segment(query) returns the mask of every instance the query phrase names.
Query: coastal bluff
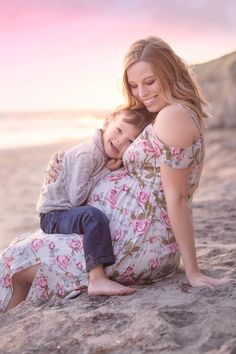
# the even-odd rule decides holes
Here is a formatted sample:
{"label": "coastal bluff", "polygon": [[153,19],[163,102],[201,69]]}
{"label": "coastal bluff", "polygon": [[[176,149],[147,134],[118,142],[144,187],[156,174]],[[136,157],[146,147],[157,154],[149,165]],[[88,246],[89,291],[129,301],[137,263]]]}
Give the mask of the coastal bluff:
{"label": "coastal bluff", "polygon": [[209,128],[229,128],[236,127],[236,51],[214,60],[194,66],[193,70],[202,88],[204,93],[210,104],[210,113],[213,117],[209,119]]}

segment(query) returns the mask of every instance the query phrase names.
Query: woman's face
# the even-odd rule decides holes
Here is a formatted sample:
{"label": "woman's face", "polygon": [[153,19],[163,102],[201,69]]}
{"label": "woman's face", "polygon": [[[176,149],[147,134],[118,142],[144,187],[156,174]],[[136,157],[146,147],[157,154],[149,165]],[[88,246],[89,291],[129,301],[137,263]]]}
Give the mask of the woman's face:
{"label": "woman's face", "polygon": [[146,106],[147,110],[151,112],[158,112],[168,104],[165,101],[162,92],[161,85],[160,81],[153,69],[151,65],[147,62],[143,61],[139,61],[131,65],[127,70],[128,84],[131,90],[133,96],[139,101]]}

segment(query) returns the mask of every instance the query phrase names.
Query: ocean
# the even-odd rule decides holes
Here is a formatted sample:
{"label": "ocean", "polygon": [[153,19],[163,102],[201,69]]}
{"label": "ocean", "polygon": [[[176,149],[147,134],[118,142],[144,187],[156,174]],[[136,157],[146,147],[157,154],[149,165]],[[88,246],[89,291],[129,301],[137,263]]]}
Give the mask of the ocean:
{"label": "ocean", "polygon": [[93,133],[94,129],[102,127],[103,119],[107,116],[108,112],[96,111],[82,111],[78,112],[42,112],[10,113],[0,113],[0,150],[13,149],[23,147],[37,146],[50,144],[66,140],[79,138],[78,140],[89,137]]}
{"label": "ocean", "polygon": [[0,193],[1,206],[0,221],[0,252],[18,234],[34,230],[38,227],[38,217],[35,207],[39,193],[42,179],[42,175],[39,171],[43,172],[49,157],[46,152],[36,163],[31,155],[31,147],[46,147],[46,151],[52,149],[49,145],[57,143],[68,143],[73,140],[73,146],[78,138],[78,142],[91,136],[96,128],[102,127],[103,121],[107,116],[109,112],[95,111],[81,111],[79,112],[54,112],[0,113],[0,180],[1,184]]}

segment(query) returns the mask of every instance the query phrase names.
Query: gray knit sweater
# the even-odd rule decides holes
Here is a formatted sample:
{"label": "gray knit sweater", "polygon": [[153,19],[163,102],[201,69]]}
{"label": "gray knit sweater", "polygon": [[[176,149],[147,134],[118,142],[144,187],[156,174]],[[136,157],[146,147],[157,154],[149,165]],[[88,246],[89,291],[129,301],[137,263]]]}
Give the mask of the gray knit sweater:
{"label": "gray knit sweater", "polygon": [[66,152],[63,159],[63,168],[57,180],[51,184],[43,185],[37,205],[37,211],[40,213],[46,213],[53,210],[63,210],[82,205],[86,200],[91,190],[100,179],[101,179],[111,171],[105,166],[107,159],[104,149],[102,139],[102,130],[96,130],[94,136],[89,140],[83,142]]}

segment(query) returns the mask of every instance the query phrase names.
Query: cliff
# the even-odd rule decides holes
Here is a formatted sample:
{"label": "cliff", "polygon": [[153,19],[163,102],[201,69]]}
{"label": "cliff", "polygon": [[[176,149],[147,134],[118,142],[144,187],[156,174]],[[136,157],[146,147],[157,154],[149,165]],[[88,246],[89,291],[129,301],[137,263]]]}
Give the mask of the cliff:
{"label": "cliff", "polygon": [[212,127],[229,128],[236,127],[236,51],[226,55],[217,59],[201,64],[195,66],[194,71],[200,84],[201,85],[206,96],[211,105],[210,110],[212,117],[209,121],[209,126]]}

